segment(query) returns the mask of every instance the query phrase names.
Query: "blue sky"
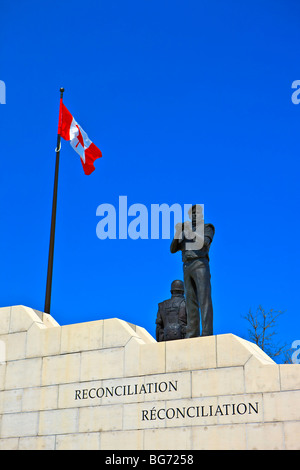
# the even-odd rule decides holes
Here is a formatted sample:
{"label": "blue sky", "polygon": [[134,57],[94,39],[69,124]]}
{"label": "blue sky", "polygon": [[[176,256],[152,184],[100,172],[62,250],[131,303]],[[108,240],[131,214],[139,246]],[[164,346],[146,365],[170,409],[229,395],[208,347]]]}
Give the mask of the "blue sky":
{"label": "blue sky", "polygon": [[0,79],[6,83],[6,104],[0,106],[1,161],[0,190],[1,229],[0,234],[0,306],[21,304],[43,310],[45,294],[60,88],[65,87],[64,103],[103,154],[91,176],[84,175],[79,158],[67,142],[62,142],[60,165],[51,313],[60,325],[116,317],[144,327],[154,336],[157,303],[168,298],[171,280],[182,277],[181,255],[169,253],[170,240],[98,240],[96,208],[104,202],[118,206],[119,196],[127,196],[128,204],[142,203],[150,210],[151,204],[204,203],[206,221],[215,224],[216,234],[210,251],[215,334],[232,333],[247,338],[247,323],[241,317],[261,305],[266,309],[285,310],[278,324],[278,341],[290,344],[300,337],[299,298],[299,153],[300,106],[292,103],[292,82],[300,78],[299,41],[300,4],[295,0],[213,1],[120,1],[12,1],[2,0],[0,10]]}

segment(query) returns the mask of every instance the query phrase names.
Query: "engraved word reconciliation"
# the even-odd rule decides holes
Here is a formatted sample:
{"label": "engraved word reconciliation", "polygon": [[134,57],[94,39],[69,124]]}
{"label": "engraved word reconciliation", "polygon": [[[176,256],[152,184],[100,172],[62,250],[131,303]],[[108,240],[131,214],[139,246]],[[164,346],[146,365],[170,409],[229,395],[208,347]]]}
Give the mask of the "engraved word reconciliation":
{"label": "engraved word reconciliation", "polygon": [[79,389],[75,390],[75,400],[94,399],[108,398],[110,397],[117,396],[122,397],[120,396],[136,395],[152,393],[162,393],[166,392],[177,391],[177,386],[178,382],[177,380],[173,382],[172,381],[164,382],[152,382],[144,384],[132,384],[122,385],[107,387],[101,387],[97,388],[95,387],[88,389]]}

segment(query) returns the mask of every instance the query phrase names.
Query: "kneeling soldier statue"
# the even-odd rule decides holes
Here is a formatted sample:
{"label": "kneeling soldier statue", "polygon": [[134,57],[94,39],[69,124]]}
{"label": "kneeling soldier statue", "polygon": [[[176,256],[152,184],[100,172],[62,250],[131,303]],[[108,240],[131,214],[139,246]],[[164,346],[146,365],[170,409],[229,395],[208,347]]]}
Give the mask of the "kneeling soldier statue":
{"label": "kneeling soldier statue", "polygon": [[174,280],[171,285],[171,290],[172,298],[159,303],[159,307],[156,320],[156,340],[159,342],[186,338],[185,337],[187,318],[186,314],[184,292],[184,286],[183,282],[179,280]]}

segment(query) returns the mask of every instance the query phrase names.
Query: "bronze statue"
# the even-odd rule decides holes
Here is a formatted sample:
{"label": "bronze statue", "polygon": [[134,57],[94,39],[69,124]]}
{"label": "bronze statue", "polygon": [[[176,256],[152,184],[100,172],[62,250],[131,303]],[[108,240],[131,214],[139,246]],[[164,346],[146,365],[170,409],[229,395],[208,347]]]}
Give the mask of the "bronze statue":
{"label": "bronze statue", "polygon": [[156,320],[156,338],[158,342],[185,338],[187,318],[186,314],[184,292],[184,286],[183,282],[179,280],[174,280],[171,285],[171,292],[172,296],[171,299],[166,300],[158,304],[159,307]]}
{"label": "bronze statue", "polygon": [[188,213],[192,223],[187,222],[176,224],[176,232],[170,247],[171,253],[175,253],[181,249],[182,255],[186,301],[187,319],[186,338],[188,338],[200,336],[200,322],[199,307],[201,314],[201,318],[202,336],[213,335],[213,309],[212,305],[209,260],[209,250],[214,236],[215,230],[213,224],[204,224],[202,205],[194,205],[189,209]]}

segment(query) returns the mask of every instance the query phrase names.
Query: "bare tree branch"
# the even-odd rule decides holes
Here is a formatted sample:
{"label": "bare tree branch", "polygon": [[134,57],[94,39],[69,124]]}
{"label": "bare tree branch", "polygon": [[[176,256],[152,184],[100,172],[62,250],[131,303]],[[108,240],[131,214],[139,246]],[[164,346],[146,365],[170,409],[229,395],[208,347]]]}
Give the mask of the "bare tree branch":
{"label": "bare tree branch", "polygon": [[260,304],[255,313],[252,313],[251,308],[247,315],[243,317],[249,324],[248,332],[249,340],[256,344],[272,358],[277,358],[283,354],[288,358],[288,354],[286,350],[286,344],[282,345],[275,342],[274,339],[277,333],[275,329],[278,319],[285,311],[271,309],[270,311],[266,312]]}

